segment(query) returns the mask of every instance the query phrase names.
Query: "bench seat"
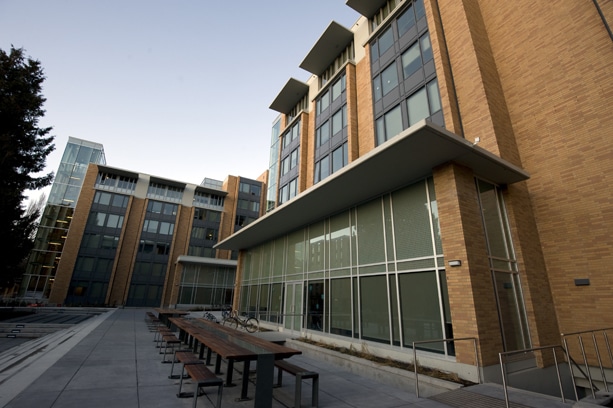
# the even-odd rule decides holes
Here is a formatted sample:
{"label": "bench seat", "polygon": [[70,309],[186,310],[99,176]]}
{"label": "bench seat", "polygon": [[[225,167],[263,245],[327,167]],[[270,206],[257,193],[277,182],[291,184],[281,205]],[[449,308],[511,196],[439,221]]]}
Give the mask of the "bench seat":
{"label": "bench seat", "polygon": [[[183,370],[179,386],[179,391],[177,395],[178,397],[183,398],[193,395],[194,401],[193,407],[196,408],[197,404],[197,400],[199,393],[201,387],[214,386],[218,387],[217,394],[217,402],[214,406],[217,408],[221,408],[222,393],[223,387],[223,380],[210,371],[204,364],[192,364],[188,365],[183,365]],[[195,384],[194,393],[182,393],[182,387],[183,377],[185,373],[185,371]]]}
{"label": "bench seat", "polygon": [[204,364],[204,361],[200,359],[194,354],[192,350],[189,349],[185,350],[175,350],[174,357],[172,361],[170,374],[168,378],[173,379],[178,379],[181,375],[173,373],[175,363],[180,363],[183,365],[200,364]]}
{"label": "bench seat", "polygon": [[299,408],[301,407],[302,393],[301,391],[303,379],[312,379],[312,407],[318,407],[318,386],[319,374],[316,372],[310,371],[296,365],[283,360],[275,360],[275,366],[278,370],[277,382],[276,387],[282,387],[282,374],[284,371],[296,377],[294,407]]}

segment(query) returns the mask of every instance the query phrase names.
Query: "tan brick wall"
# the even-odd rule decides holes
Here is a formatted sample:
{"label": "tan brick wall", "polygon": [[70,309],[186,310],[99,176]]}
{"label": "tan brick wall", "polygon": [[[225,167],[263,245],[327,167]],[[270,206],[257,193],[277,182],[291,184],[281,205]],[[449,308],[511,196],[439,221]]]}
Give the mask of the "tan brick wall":
{"label": "tan brick wall", "polygon": [[67,296],[81,241],[87,222],[91,206],[95,195],[94,185],[98,174],[98,166],[94,164],[90,164],[86,173],[83,184],[66,239],[54,281],[49,297],[49,304],[62,304]]}
{"label": "tan brick wall", "polygon": [[[446,260],[462,260],[461,267],[446,267],[446,273],[454,338],[474,337],[478,339],[481,365],[489,366],[498,362],[498,354],[503,348],[496,303],[489,266],[485,239],[472,170],[449,163],[434,170],[435,189],[438,206],[443,250]],[[473,344],[469,342],[457,342],[456,347],[457,361],[468,364],[474,364],[474,351]]]}
{"label": "tan brick wall", "polygon": [[[314,157],[315,135],[315,114],[309,114],[304,111],[301,115],[300,142],[300,149],[298,189],[297,194],[307,189],[313,185],[314,175]],[[311,111],[315,113],[315,101],[311,101]]]}
{"label": "tan brick wall", "polygon": [[[348,123],[357,124],[358,134],[357,138],[358,142],[357,150],[358,154],[353,160],[364,155],[375,148],[374,124],[372,99],[370,59],[370,49],[367,44],[365,57],[358,62],[356,66],[356,80],[355,87],[357,94],[357,118],[349,116]],[[353,147],[351,154],[355,154]]]}
{"label": "tan brick wall", "polygon": [[457,135],[463,136],[463,131],[461,126],[459,108],[454,83],[454,78],[452,74],[452,69],[449,63],[449,58],[442,21],[439,13],[438,0],[425,0],[424,2],[432,47],[442,108],[445,121],[446,128]]}
{"label": "tan brick wall", "polygon": [[358,112],[358,98],[357,87],[356,66],[352,64],[346,64],[346,84],[347,106],[348,156],[349,163],[355,160],[359,157],[359,145]]}
{"label": "tan brick wall", "polygon": [[[593,3],[560,0],[549,2],[521,1],[510,3],[481,0],[479,4],[489,38],[524,168],[532,175],[527,186],[542,245],[542,250],[557,312],[560,331],[566,332],[613,326],[613,296],[609,293],[613,283],[613,233],[613,196],[610,191],[613,178],[613,116],[611,112],[613,97],[613,45]],[[590,286],[575,287],[574,278],[590,278]],[[600,1],[601,6],[611,15],[613,3]]]}
{"label": "tan brick wall", "polygon": [[134,266],[136,254],[138,250],[140,237],[144,222],[147,200],[131,197],[129,206],[126,212],[123,229],[115,259],[114,268],[110,280],[108,298],[108,304],[113,305],[120,305],[125,304],[128,297],[129,287]]}
{"label": "tan brick wall", "polygon": [[195,208],[189,207],[179,206],[179,209],[175,225],[173,240],[169,257],[167,270],[163,292],[162,306],[173,305],[177,303],[181,279],[181,275],[178,263],[176,261],[179,256],[187,254],[189,243],[189,238],[191,234],[191,228],[193,223]]}

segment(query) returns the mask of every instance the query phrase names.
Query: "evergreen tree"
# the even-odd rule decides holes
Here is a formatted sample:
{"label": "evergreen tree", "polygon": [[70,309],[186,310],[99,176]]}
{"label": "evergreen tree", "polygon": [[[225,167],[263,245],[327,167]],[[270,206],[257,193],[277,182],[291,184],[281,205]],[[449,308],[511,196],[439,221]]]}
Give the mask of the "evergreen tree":
{"label": "evergreen tree", "polygon": [[10,285],[23,271],[23,263],[33,244],[32,238],[40,211],[29,212],[24,204],[26,191],[43,188],[52,182],[53,174],[36,175],[44,170],[46,158],[54,149],[54,136],[50,136],[51,127],[41,128],[37,124],[45,112],[42,107],[46,99],[41,95],[42,85],[45,78],[40,62],[24,56],[24,50],[11,47],[9,54],[0,49],[0,233],[3,237],[0,247],[0,286]]}

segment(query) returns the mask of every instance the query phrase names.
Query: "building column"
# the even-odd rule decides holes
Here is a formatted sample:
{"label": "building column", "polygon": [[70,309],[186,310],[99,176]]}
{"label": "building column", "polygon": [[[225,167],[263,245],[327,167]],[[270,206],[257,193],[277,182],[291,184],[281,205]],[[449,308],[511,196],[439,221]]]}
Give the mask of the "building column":
{"label": "building column", "polygon": [[[478,201],[478,197],[472,170],[453,163],[449,163],[434,169],[433,175],[438,208],[443,250],[445,256],[448,291],[454,338],[472,337],[477,339],[480,361],[483,367],[498,364],[498,353],[504,351],[495,296],[489,265],[486,242]],[[461,341],[456,343],[456,358],[458,362],[473,365],[475,360],[473,342]],[[452,267],[448,266],[449,260],[460,260],[462,265]]]}

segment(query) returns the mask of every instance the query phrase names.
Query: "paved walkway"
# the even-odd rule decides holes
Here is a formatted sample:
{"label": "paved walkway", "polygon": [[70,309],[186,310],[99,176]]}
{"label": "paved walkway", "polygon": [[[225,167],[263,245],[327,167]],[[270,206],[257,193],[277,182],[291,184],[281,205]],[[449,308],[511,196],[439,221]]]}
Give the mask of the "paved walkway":
{"label": "paved walkway", "polygon": [[[74,327],[13,348],[0,355],[0,407],[23,408],[87,408],[143,407],[187,408],[192,406],[193,398],[177,399],[178,381],[169,379],[170,365],[161,363],[161,357],[153,342],[153,334],[149,332],[144,320],[146,309],[113,309]],[[323,408],[375,407],[380,408],[401,408],[405,407],[444,408],[462,406],[493,406],[489,405],[458,405],[460,400],[450,395],[445,402],[416,397],[411,386],[399,388],[355,374],[339,366],[305,353],[291,358],[294,363],[320,373],[319,406]],[[283,387],[274,389],[273,408],[293,407],[294,378],[286,374]],[[253,401],[237,401],[241,387],[226,387],[223,391],[223,408],[252,408]],[[462,391],[464,400],[469,393],[468,401],[474,402],[491,393],[494,401],[502,392],[497,386],[483,385]],[[569,407],[572,405],[513,394],[515,401],[530,407]],[[309,403],[311,394],[310,381],[305,381],[303,388],[303,404]],[[209,395],[198,398],[198,407],[212,407]],[[250,384],[249,395],[254,396],[254,385]],[[215,393],[212,387],[208,392],[214,401]]]}

